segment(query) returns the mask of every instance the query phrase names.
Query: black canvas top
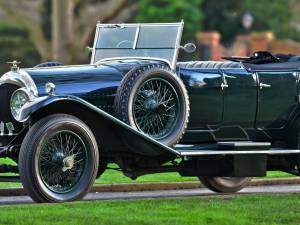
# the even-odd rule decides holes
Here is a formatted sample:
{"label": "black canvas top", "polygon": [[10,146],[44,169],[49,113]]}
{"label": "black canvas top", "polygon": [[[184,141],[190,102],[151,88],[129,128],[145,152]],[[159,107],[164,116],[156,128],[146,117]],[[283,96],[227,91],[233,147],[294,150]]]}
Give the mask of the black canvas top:
{"label": "black canvas top", "polygon": [[274,55],[269,52],[265,51],[259,51],[254,53],[253,54],[253,55],[249,57],[223,57],[224,59],[236,62],[240,62],[243,64],[244,68],[248,70],[249,71],[276,71],[299,70],[300,68],[300,56],[289,54],[278,54]]}
{"label": "black canvas top", "polygon": [[296,61],[294,62],[279,62],[260,64],[256,64],[246,63],[242,62],[242,63],[245,68],[246,69],[250,71],[280,71],[295,70],[299,70],[300,68],[300,61]]}

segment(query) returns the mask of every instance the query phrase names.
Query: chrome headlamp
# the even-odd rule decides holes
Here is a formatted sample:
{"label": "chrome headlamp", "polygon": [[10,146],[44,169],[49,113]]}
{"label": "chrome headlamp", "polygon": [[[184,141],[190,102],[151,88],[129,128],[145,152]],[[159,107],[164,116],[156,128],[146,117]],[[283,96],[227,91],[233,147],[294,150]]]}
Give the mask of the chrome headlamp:
{"label": "chrome headlamp", "polygon": [[45,90],[50,96],[54,95],[56,86],[54,86],[56,85],[50,82],[48,82],[48,84],[47,82],[45,86]]}
{"label": "chrome headlamp", "polygon": [[32,99],[32,96],[30,92],[25,88],[22,88],[18,89],[12,94],[10,102],[10,106],[11,112],[14,118],[17,120],[19,114],[23,106]]}

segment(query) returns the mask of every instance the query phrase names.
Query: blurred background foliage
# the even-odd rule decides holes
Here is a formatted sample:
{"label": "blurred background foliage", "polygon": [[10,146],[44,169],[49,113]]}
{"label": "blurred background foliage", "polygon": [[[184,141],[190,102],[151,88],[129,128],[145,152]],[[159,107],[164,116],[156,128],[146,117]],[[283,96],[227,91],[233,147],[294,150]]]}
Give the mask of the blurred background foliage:
{"label": "blurred background foliage", "polygon": [[[201,30],[216,30],[222,35],[222,43],[228,46],[232,43],[237,35],[249,32],[269,30],[273,31],[277,38],[288,38],[300,42],[300,0],[262,0],[258,1],[248,0],[163,0],[29,0],[25,1],[19,0],[0,0],[0,64],[0,74],[7,70],[4,62],[16,59],[21,60],[23,67],[36,65],[42,61],[51,60],[57,60],[66,64],[87,63],[89,58],[84,55],[84,47],[92,44],[96,21],[100,20],[104,23],[131,22],[177,22],[184,18],[185,24],[183,42],[193,41],[197,32]],[[247,29],[243,25],[243,17],[247,13],[253,17],[253,25]]]}
{"label": "blurred background foliage", "polygon": [[[245,0],[238,1],[234,0],[226,0],[222,1],[216,0],[206,0],[201,7],[204,13],[203,28],[205,30],[217,30],[222,36],[222,40],[225,45],[231,44],[237,34],[253,31],[260,31],[271,30],[279,38],[286,38],[288,37],[296,40],[300,40],[300,36],[291,25],[292,19],[291,7],[293,7],[293,2],[288,0],[259,0],[261,1]],[[253,23],[250,30],[248,31],[243,27],[243,17],[246,13],[250,13],[253,18]]]}
{"label": "blurred background foliage", "polygon": [[26,66],[26,65],[30,66],[35,64],[40,61],[40,56],[32,42],[30,41],[28,31],[23,27],[17,24],[5,21],[1,21],[0,24],[0,74],[2,74],[8,70],[8,65],[5,63],[14,59],[22,59],[22,64]]}
{"label": "blurred background foliage", "polygon": [[183,38],[184,41],[193,40],[196,31],[202,30],[202,24],[203,14],[201,9],[203,0],[191,0],[187,1],[177,0],[173,1],[169,0],[139,0],[137,4],[137,9],[133,19],[136,22],[178,22],[183,18],[185,22]]}

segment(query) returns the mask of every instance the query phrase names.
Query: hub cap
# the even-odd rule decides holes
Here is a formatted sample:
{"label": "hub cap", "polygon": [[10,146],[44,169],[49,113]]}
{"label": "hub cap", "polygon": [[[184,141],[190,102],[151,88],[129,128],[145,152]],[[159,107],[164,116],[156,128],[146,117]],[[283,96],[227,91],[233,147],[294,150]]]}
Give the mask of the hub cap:
{"label": "hub cap", "polygon": [[169,135],[173,130],[176,124],[178,118],[179,112],[179,100],[176,92],[172,85],[167,81],[163,79],[159,78],[154,78],[148,80],[141,84],[140,88],[138,89],[133,101],[133,115],[135,124],[138,129],[150,136],[156,139],[161,139]]}
{"label": "hub cap", "polygon": [[39,165],[39,174],[42,180],[47,187],[52,191],[58,193],[63,193],[73,189],[78,182],[82,175],[86,166],[87,156],[87,152],[86,147],[84,143],[80,137],[76,134],[70,131],[61,131],[56,133],[43,142],[40,153],[38,167]]}

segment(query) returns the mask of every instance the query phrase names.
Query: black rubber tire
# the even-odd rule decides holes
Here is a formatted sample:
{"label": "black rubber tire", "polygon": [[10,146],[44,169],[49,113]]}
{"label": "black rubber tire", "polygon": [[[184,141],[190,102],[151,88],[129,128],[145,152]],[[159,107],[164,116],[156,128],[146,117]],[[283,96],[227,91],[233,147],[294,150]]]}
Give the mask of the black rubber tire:
{"label": "black rubber tire", "polygon": [[239,191],[249,184],[249,183],[251,180],[251,178],[249,177],[199,177],[200,180],[203,185],[212,191],[219,193],[234,193]]}
{"label": "black rubber tire", "polygon": [[175,128],[171,131],[169,135],[161,139],[156,140],[166,145],[172,146],[179,142],[183,135],[186,129],[188,122],[190,109],[189,104],[189,100],[187,92],[185,86],[178,76],[170,71],[170,70],[167,66],[158,64],[152,64],[135,68],[128,72],[123,79],[117,91],[114,103],[114,112],[115,116],[124,122],[137,129],[138,129],[134,121],[131,110],[133,98],[140,85],[145,81],[152,78],[160,78],[165,80],[171,84],[180,100],[180,111],[178,119]]}
{"label": "black rubber tire", "polygon": [[63,66],[65,65],[59,62],[54,62],[56,61],[53,62],[47,62],[41,63],[35,66],[34,68],[39,68],[48,67]]}
{"label": "black rubber tire", "polygon": [[[55,114],[46,117],[37,122],[32,126],[22,142],[19,157],[19,170],[22,183],[26,191],[33,200],[40,203],[45,202],[50,202],[48,203],[71,201],[82,199],[90,189],[94,182],[98,171],[99,157],[97,142],[92,132],[87,125],[77,118],[66,114]],[[48,188],[41,179],[37,162],[39,157],[39,154],[41,150],[40,146],[42,145],[44,140],[52,134],[61,130],[65,131],[66,130],[76,133],[83,141],[86,147],[87,162],[85,166],[84,171],[74,188],[67,192],[63,193],[57,193]]]}

